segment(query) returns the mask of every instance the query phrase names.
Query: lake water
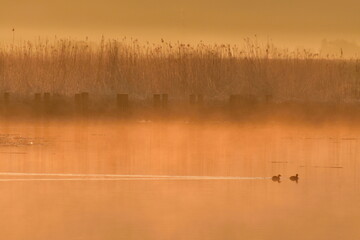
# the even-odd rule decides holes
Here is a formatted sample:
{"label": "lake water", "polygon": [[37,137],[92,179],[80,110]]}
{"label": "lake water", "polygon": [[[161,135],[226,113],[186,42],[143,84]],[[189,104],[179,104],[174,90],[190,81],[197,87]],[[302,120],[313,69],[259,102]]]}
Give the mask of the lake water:
{"label": "lake water", "polygon": [[[221,122],[206,123],[162,122],[155,123],[151,122],[72,121],[56,122],[36,121],[26,122],[3,122],[0,127],[0,239],[9,240],[81,240],[133,240],[204,239],[208,240],[239,239],[334,239],[360,240],[360,128],[356,126],[331,125],[319,126],[272,124],[240,124]],[[299,176],[298,184],[288,178],[297,172]],[[269,178],[278,174],[283,176],[280,183]]]}

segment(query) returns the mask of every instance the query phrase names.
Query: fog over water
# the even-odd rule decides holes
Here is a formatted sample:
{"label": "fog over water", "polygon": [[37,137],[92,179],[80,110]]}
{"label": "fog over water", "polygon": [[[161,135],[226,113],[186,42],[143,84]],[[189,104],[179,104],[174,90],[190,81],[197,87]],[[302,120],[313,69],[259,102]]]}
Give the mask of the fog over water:
{"label": "fog over water", "polygon": [[[313,126],[298,124],[246,124],[218,122],[209,123],[191,122],[154,122],[70,121],[62,122],[52,121],[8,122],[2,121],[0,129],[0,186],[1,190],[0,205],[2,212],[0,238],[10,240],[24,239],[31,235],[33,239],[220,239],[228,238],[265,239],[320,239],[358,239],[360,235],[358,227],[358,217],[360,213],[360,197],[359,158],[360,130],[357,126],[333,125]],[[274,182],[269,178],[278,174],[282,175],[281,182]],[[289,177],[299,173],[299,182],[290,181]]]}
{"label": "fog over water", "polygon": [[360,240],[360,111],[359,107],[360,91],[360,0],[331,1],[327,0],[278,1],[262,0],[184,0],[180,1],[148,0],[0,0],[0,240],[233,240],[237,239],[252,240]]}

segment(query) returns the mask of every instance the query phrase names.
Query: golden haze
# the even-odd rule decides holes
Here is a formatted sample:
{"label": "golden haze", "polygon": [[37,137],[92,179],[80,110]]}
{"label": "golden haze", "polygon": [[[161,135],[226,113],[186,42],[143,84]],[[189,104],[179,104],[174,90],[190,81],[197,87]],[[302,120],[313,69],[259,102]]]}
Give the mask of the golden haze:
{"label": "golden haze", "polygon": [[102,35],[113,38],[114,37],[130,36],[151,41],[157,41],[161,38],[184,41],[192,43],[202,40],[209,42],[234,43],[241,41],[243,37],[256,34],[264,40],[271,38],[277,45],[295,47],[301,46],[305,47],[318,48],[324,38],[332,40],[341,39],[359,44],[360,30],[360,3],[356,0],[332,1],[319,0],[315,1],[287,1],[283,0],[275,1],[264,0],[248,1],[237,1],[233,0],[215,1],[196,0],[168,1],[162,0],[152,1],[140,0],[132,1],[98,0],[86,1],[82,0],[78,1],[62,0],[47,1],[43,0],[31,1],[20,0],[16,1],[6,0],[1,0],[0,19],[0,38],[7,41],[12,41],[12,27],[16,29],[15,36],[16,40],[32,39],[38,36],[69,36],[77,38],[88,36],[97,40]]}

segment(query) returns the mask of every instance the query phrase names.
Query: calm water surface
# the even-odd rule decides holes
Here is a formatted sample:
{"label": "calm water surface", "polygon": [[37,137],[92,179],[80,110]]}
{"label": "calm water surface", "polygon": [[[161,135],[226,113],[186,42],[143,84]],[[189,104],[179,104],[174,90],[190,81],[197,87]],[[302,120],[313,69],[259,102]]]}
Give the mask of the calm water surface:
{"label": "calm water surface", "polygon": [[[25,123],[13,122],[2,122],[0,126],[0,239],[9,240],[69,240],[82,239],[86,240],[151,239],[157,240],[178,239],[190,240],[195,239],[217,240],[228,239],[349,239],[360,240],[360,127],[318,126],[251,125],[222,123],[162,123],[140,122],[125,123],[103,122],[38,122]],[[284,176],[280,184],[268,178],[279,173]],[[288,177],[297,173],[301,176],[298,183],[290,181]]]}

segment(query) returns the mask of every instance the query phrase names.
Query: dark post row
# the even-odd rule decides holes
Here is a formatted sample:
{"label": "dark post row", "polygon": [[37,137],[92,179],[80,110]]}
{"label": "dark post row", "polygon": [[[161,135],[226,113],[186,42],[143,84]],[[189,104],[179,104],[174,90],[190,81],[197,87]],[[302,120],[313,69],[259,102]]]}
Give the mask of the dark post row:
{"label": "dark post row", "polygon": [[[250,105],[256,103],[257,99],[252,95],[246,95],[234,94],[229,97],[229,106]],[[75,102],[75,108],[79,111],[84,112],[88,111],[89,105],[89,92],[82,92],[80,93],[76,93],[74,98]],[[51,95],[48,91],[43,94],[39,93],[34,93],[34,104],[35,108],[40,108],[40,106],[50,106],[51,99]],[[153,105],[155,109],[163,108],[167,108],[169,100],[168,94],[153,94]],[[122,111],[126,111],[129,107],[129,94],[117,94],[117,105],[118,109]],[[201,105],[204,103],[204,99],[203,95],[199,94],[190,94],[189,97],[189,105]],[[7,106],[10,102],[10,93],[6,91],[3,95],[3,105]],[[265,102],[268,103],[272,101],[272,95],[265,95]]]}
{"label": "dark post row", "polygon": [[158,109],[162,107],[162,108],[166,108],[168,105],[168,94],[154,94],[153,97],[153,104],[154,108]]}

